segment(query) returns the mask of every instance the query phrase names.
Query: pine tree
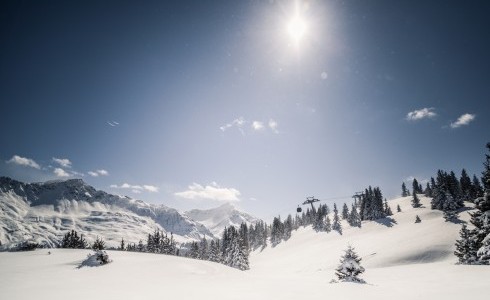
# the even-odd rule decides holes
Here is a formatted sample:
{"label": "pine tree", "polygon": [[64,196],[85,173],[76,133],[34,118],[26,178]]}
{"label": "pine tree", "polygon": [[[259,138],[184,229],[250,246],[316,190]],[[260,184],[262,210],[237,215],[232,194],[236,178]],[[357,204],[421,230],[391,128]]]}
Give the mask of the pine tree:
{"label": "pine tree", "polygon": [[432,197],[432,190],[430,186],[429,182],[427,182],[426,187],[424,193],[425,196],[428,197]]}
{"label": "pine tree", "polygon": [[471,231],[467,229],[467,227],[464,223],[460,231],[460,239],[456,241],[456,249],[454,253],[458,258],[460,264],[474,264],[477,260],[477,249],[474,241],[471,235]]}
{"label": "pine tree", "polygon": [[92,246],[92,249],[95,250],[104,250],[105,248],[105,243],[102,239],[97,236],[97,237]]}
{"label": "pine tree", "polygon": [[398,203],[397,208],[397,212],[401,212],[402,211],[400,206]]}
{"label": "pine tree", "polygon": [[472,182],[465,169],[462,169],[461,175],[459,183],[461,190],[462,197],[464,201],[468,201],[472,200]]}
{"label": "pine tree", "polygon": [[349,210],[346,203],[344,203],[343,206],[342,211],[342,215],[341,215],[343,220],[347,220],[349,216]]}
{"label": "pine tree", "polygon": [[325,227],[324,220],[324,218],[322,214],[318,212],[315,220],[313,224],[313,229],[317,231],[323,231]]}
{"label": "pine tree", "polygon": [[342,227],[340,223],[340,219],[339,217],[337,208],[335,202],[334,204],[334,211],[333,209],[334,214],[332,226],[332,230],[334,230],[342,234]]}
{"label": "pine tree", "polygon": [[356,208],[355,205],[352,205],[351,210],[348,221],[349,225],[355,227],[361,227],[361,219],[359,213],[358,213]]}
{"label": "pine tree", "polygon": [[365,281],[357,277],[361,274],[366,270],[360,265],[361,259],[355,251],[355,249],[349,245],[345,253],[341,258],[340,263],[336,270],[336,275],[340,281],[349,282],[355,282],[362,283]]}
{"label": "pine tree", "polygon": [[402,191],[401,196],[403,197],[407,197],[408,195],[408,191],[404,182],[402,184]]}
{"label": "pine tree", "polygon": [[390,216],[393,215],[392,211],[390,207],[387,202],[386,198],[385,197],[384,204],[384,212],[386,216]]}
{"label": "pine tree", "polygon": [[471,197],[471,201],[475,201],[474,200],[479,197],[483,197],[483,189],[481,184],[477,176],[475,175],[474,174],[472,182]]}
{"label": "pine tree", "polygon": [[415,192],[414,194],[413,192],[413,197],[411,202],[412,206],[412,207],[417,208],[422,206],[420,202],[420,200]]}
{"label": "pine tree", "polygon": [[122,251],[125,251],[126,249],[125,242],[123,238],[122,237],[120,245],[118,249]]}
{"label": "pine tree", "polygon": [[328,215],[327,215],[325,219],[324,226],[324,231],[328,233],[329,232],[332,230],[332,227],[330,219]]}
{"label": "pine tree", "polygon": [[417,214],[416,216],[415,223],[421,223],[421,220],[419,216]]}
{"label": "pine tree", "polygon": [[420,193],[422,192],[420,188],[419,190],[419,184],[416,178],[414,178],[412,184],[412,194]]}

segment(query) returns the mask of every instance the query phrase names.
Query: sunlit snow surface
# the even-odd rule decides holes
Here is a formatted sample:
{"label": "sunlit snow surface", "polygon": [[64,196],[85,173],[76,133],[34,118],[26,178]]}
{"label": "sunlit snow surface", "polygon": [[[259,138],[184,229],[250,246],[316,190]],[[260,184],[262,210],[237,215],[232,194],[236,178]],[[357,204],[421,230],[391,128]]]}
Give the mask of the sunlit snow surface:
{"label": "sunlit snow surface", "polygon": [[[396,223],[365,222],[362,229],[352,228],[344,224],[344,234],[330,233],[316,233],[310,228],[303,228],[293,233],[290,240],[275,247],[251,253],[251,270],[243,272],[214,263],[164,255],[108,251],[113,263],[96,268],[76,268],[87,256],[90,250],[70,250],[56,249],[19,253],[0,253],[0,286],[2,299],[196,299],[382,299],[466,299],[470,297],[486,298],[490,287],[490,266],[463,266],[455,264],[456,259],[452,254],[460,225],[444,222],[442,213],[425,208],[410,208],[410,198],[403,198],[388,202],[394,212],[399,202],[403,211],[392,216]],[[362,277],[368,284],[344,283],[330,284],[340,257],[349,242],[363,259],[361,263],[366,270]],[[423,221],[417,225],[413,222],[418,214]],[[422,203],[428,208],[428,199],[422,197]],[[462,212],[463,219],[468,220],[467,212]]]}

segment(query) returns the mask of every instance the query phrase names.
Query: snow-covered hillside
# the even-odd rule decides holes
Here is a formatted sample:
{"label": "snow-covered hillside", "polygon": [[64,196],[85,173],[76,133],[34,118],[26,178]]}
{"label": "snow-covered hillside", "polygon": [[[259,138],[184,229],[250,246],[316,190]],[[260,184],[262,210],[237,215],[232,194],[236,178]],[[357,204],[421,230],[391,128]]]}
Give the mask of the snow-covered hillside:
{"label": "snow-covered hillside", "polygon": [[216,208],[207,210],[200,210],[196,209],[185,212],[185,214],[191,219],[199,222],[207,227],[216,237],[220,237],[225,227],[236,226],[234,227],[239,227],[241,223],[246,223],[248,225],[255,224],[258,220],[258,219],[246,213],[242,212],[237,209],[230,203],[226,203]]}
{"label": "snow-covered hillside", "polygon": [[94,240],[97,235],[105,238],[109,245],[116,246],[123,237],[127,242],[137,242],[141,239],[145,241],[147,234],[157,229],[174,234],[174,238],[178,241],[185,241],[213,235],[206,227],[184,215],[174,209],[161,205],[148,204],[140,200],[109,194],[103,191],[99,191],[88,185],[80,179],[27,184],[4,177],[0,177],[0,241],[6,245],[29,239],[50,246],[55,246],[67,230],[74,229],[84,234],[88,241]]}
{"label": "snow-covered hillside", "polygon": [[[428,209],[428,198],[421,198],[425,208],[411,208],[409,198],[401,198],[389,202],[393,209],[399,203],[403,211],[392,216],[392,221],[364,222],[362,228],[351,228],[344,224],[343,236],[336,233],[316,233],[309,227],[294,231],[291,238],[275,247],[251,253],[251,270],[244,272],[211,262],[154,254],[107,251],[114,261],[106,266],[77,268],[89,251],[85,250],[51,249],[52,254],[48,256],[48,249],[19,253],[0,253],[0,280],[3,299],[66,299],[67,295],[72,299],[160,299],[164,298],[199,299],[355,299],[398,299],[402,300],[425,299],[449,299],[484,298],[488,295],[490,272],[490,266],[455,265],[456,259],[452,254],[460,225],[444,222],[441,212]],[[343,251],[350,242],[363,259],[361,263],[367,270],[362,276],[368,284],[342,283],[329,284],[334,277],[334,270]],[[463,220],[468,220],[467,211],[459,214]],[[418,224],[413,223],[417,214],[423,221]]]}

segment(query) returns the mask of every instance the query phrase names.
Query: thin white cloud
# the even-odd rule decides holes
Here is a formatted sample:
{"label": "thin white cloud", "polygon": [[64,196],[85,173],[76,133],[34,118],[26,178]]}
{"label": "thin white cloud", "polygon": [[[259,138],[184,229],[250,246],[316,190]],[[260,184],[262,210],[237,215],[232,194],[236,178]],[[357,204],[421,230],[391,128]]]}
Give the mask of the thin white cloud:
{"label": "thin white cloud", "polygon": [[279,133],[277,127],[278,129],[278,124],[275,120],[271,119],[270,119],[268,123],[270,129],[275,133]]}
{"label": "thin white cloud", "polygon": [[182,192],[178,192],[173,195],[187,199],[202,199],[220,201],[231,201],[236,202],[240,201],[239,197],[241,193],[237,189],[233,188],[228,188],[220,187],[215,181],[209,185],[204,186],[197,183],[190,184],[187,190]]}
{"label": "thin white cloud", "polygon": [[71,175],[67,172],[61,168],[55,168],[53,172],[57,177],[70,177]]}
{"label": "thin white cloud", "polygon": [[140,193],[143,191],[152,192],[157,193],[159,190],[159,188],[155,186],[151,185],[132,185],[127,183],[123,183],[123,184],[119,186],[115,184],[111,185],[110,184],[110,188],[123,189],[129,189],[134,193]]}
{"label": "thin white cloud", "polygon": [[456,120],[458,121],[454,122],[453,122],[450,124],[451,128],[456,128],[467,125],[471,122],[476,118],[476,116],[475,114],[471,114],[467,113],[462,115]]}
{"label": "thin white cloud", "polygon": [[41,169],[40,165],[37,163],[32,159],[23,157],[16,155],[15,155],[9,160],[5,162],[12,164],[13,164],[30,167],[37,169]]}
{"label": "thin white cloud", "polygon": [[252,124],[252,128],[256,131],[260,131],[264,129],[264,125],[263,122],[257,121],[253,121]]}
{"label": "thin white cloud", "polygon": [[65,158],[64,159],[60,158],[56,158],[54,157],[52,158],[53,162],[54,162],[62,167],[67,168],[71,168],[72,164],[72,163],[69,159]]}
{"label": "thin white cloud", "polygon": [[409,121],[417,121],[417,120],[433,118],[437,116],[437,114],[434,110],[436,109],[432,107],[433,108],[424,108],[417,110],[412,111],[407,114],[406,119]]}
{"label": "thin white cloud", "polygon": [[98,177],[99,175],[102,176],[107,176],[109,175],[108,171],[104,170],[105,169],[101,169],[99,170],[86,172],[91,176],[94,177]]}
{"label": "thin white cloud", "polygon": [[119,125],[121,123],[114,121],[107,121],[107,124],[111,126],[111,127],[115,127]]}
{"label": "thin white cloud", "polygon": [[245,134],[243,128],[247,121],[242,117],[240,117],[238,118],[233,120],[233,121],[222,126],[220,128],[221,131],[224,132],[229,129],[233,127],[236,127],[243,135]]}

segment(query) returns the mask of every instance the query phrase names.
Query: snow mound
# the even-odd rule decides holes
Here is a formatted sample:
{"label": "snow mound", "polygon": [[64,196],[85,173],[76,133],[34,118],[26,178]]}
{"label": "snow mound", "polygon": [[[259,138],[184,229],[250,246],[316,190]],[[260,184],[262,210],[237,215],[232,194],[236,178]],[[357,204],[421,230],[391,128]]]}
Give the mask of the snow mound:
{"label": "snow mound", "polygon": [[92,253],[88,254],[87,258],[80,264],[79,268],[84,267],[98,267],[112,262],[112,261],[109,257],[106,251],[100,250],[99,250],[94,253]]}

